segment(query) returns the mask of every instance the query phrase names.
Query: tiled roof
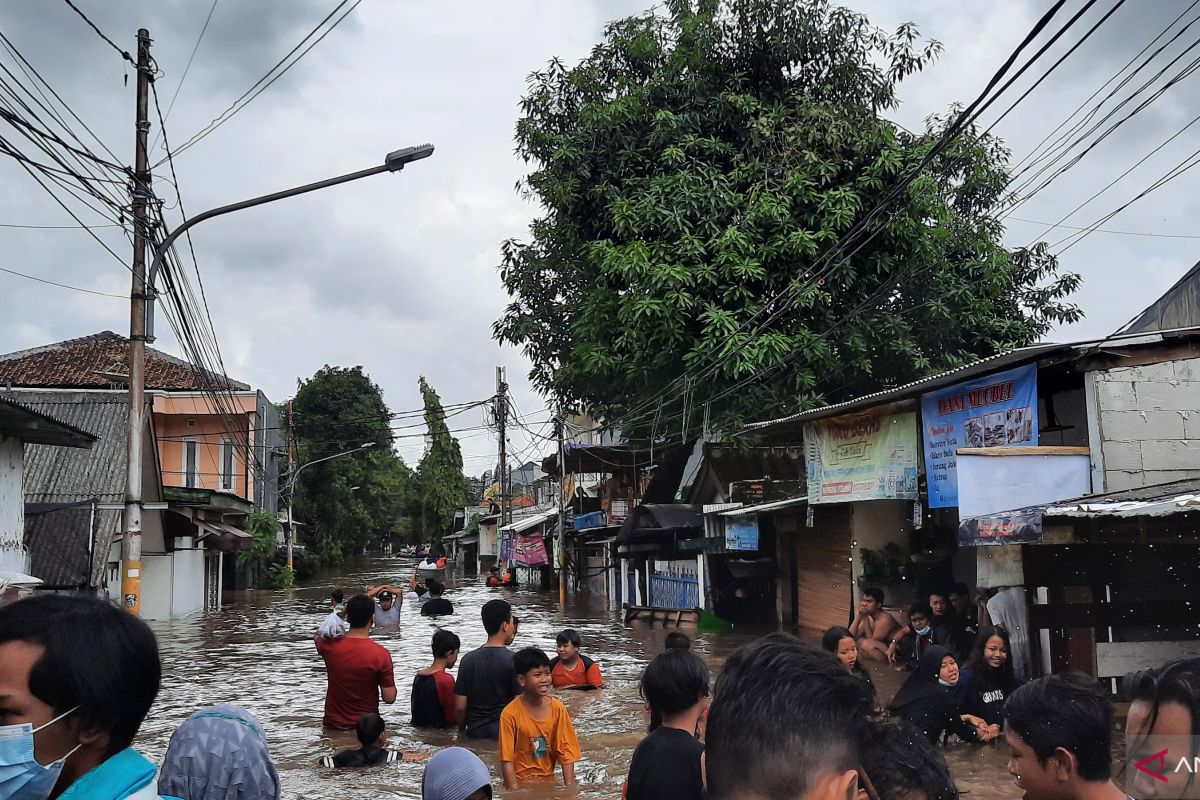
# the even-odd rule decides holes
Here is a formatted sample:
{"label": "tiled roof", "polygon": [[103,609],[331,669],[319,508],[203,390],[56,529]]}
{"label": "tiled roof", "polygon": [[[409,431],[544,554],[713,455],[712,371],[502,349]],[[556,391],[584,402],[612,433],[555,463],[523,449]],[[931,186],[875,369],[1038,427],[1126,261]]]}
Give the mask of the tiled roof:
{"label": "tiled roof", "polygon": [[[128,338],[110,331],[12,353],[0,356],[0,386],[71,388],[107,388],[125,384],[128,373]],[[204,380],[204,372],[192,364],[153,348],[146,347],[146,389],[198,391],[212,387],[235,390],[248,390],[249,386],[215,374]]]}

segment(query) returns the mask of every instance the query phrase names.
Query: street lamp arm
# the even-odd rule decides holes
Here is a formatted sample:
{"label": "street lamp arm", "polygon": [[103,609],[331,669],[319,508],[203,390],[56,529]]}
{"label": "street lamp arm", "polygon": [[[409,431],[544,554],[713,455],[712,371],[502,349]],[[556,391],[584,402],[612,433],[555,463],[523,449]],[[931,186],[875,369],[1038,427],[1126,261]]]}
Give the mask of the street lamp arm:
{"label": "street lamp arm", "polygon": [[287,486],[289,492],[294,489],[299,474],[305,467],[309,466],[343,456],[363,451],[374,445],[374,443],[366,443],[356,448],[317,459],[304,463],[294,471],[288,479]]}

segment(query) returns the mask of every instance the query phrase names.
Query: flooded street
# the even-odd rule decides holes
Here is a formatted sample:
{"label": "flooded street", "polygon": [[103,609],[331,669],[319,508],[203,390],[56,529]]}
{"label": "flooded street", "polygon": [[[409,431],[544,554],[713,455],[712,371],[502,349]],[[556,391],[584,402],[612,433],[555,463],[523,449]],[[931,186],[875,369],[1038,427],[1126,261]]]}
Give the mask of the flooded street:
{"label": "flooded street", "polygon": [[[328,608],[329,591],[341,587],[349,597],[368,583],[406,584],[413,562],[400,559],[365,559],[353,562],[294,591],[227,593],[223,612],[178,621],[153,623],[164,659],[164,687],[137,744],[153,761],[160,761],[172,731],[193,711],[213,703],[232,702],[250,709],[264,725],[287,798],[369,797],[419,798],[422,764],[404,763],[360,770],[331,770],[317,767],[317,758],[354,743],[352,731],[334,741],[323,734],[321,722],[326,681],[324,667],[311,638]],[[584,639],[583,651],[602,666],[606,683],[603,692],[559,692],[573,716],[584,758],[576,769],[584,798],[618,798],[632,752],[644,733],[647,720],[636,686],[644,664],[662,650],[663,629],[624,628],[618,613],[580,603],[559,612],[556,594],[488,589],[474,579],[456,587],[452,578],[447,596],[454,602],[457,614],[437,620],[421,617],[415,603],[403,605],[400,629],[378,629],[372,637],[392,651],[399,697],[393,706],[380,705],[395,747],[430,753],[455,741],[453,732],[418,732],[407,725],[412,675],[431,662],[430,639],[436,627],[446,627],[460,636],[465,654],[485,640],[478,609],[488,600],[501,595],[512,603],[521,625],[513,648],[536,645],[553,657],[555,634],[564,627],[575,627]],[[953,772],[969,798],[1000,799],[1020,796],[1004,770],[1006,757],[1003,746],[950,745],[946,750]],[[763,631],[737,631],[698,634],[685,628],[716,674],[727,656]],[[494,745],[470,741],[464,744],[479,753],[499,778]],[[902,676],[889,670],[876,673],[883,698],[890,697]],[[558,796],[562,791],[543,789],[519,793],[530,798]]]}

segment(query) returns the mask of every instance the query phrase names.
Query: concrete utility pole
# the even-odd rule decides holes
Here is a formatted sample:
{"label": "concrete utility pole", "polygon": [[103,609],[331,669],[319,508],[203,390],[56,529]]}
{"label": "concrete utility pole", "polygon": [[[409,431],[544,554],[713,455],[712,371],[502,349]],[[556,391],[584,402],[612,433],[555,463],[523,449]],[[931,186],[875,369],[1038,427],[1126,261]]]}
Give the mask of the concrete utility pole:
{"label": "concrete utility pole", "polygon": [[559,589],[560,609],[566,606],[566,540],[565,535],[566,513],[566,500],[565,496],[566,480],[564,429],[565,413],[560,409],[559,414],[555,421],[555,429],[557,440],[560,479],[558,503]]}
{"label": "concrete utility pole", "polygon": [[[293,549],[295,537],[293,514],[293,497],[295,489],[294,484],[288,494],[288,515],[286,537],[286,546],[287,566],[289,578],[289,584],[294,584],[294,572]],[[294,448],[295,434],[293,412],[293,401],[289,399],[287,408],[288,418],[288,476],[290,481],[294,473]]]}
{"label": "concrete utility pole", "polygon": [[507,392],[508,386],[505,380],[506,372],[504,367],[498,366],[496,370],[497,390],[495,411],[499,437],[499,464],[500,476],[499,480],[501,513],[500,527],[511,523],[511,507],[509,501],[509,477],[507,461],[506,438]]}
{"label": "concrete utility pole", "polygon": [[134,229],[134,246],[132,266],[131,312],[129,352],[127,480],[121,550],[121,587],[122,605],[133,614],[140,615],[141,600],[142,492],[142,466],[145,394],[144,390],[147,307],[146,252],[149,236],[147,205],[151,189],[151,175],[148,163],[150,53],[151,39],[147,29],[137,31],[137,73],[135,163],[132,191],[132,213]]}

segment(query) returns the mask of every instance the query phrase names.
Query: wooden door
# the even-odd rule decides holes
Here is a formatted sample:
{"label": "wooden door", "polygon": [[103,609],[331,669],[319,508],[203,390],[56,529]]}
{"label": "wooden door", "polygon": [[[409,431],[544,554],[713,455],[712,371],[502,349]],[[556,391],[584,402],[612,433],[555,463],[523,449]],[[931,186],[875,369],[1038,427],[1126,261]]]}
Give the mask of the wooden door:
{"label": "wooden door", "polygon": [[815,510],[815,528],[800,527],[793,536],[797,582],[797,623],[803,633],[821,635],[829,626],[849,624],[852,603],[851,546],[851,509],[849,505],[822,505]]}

